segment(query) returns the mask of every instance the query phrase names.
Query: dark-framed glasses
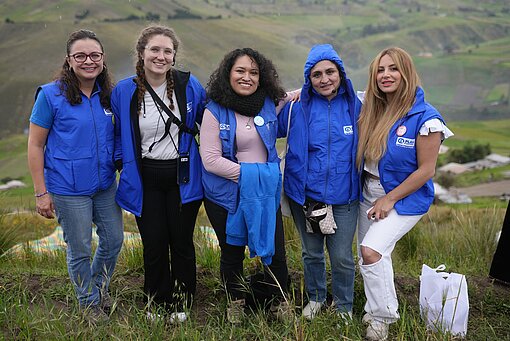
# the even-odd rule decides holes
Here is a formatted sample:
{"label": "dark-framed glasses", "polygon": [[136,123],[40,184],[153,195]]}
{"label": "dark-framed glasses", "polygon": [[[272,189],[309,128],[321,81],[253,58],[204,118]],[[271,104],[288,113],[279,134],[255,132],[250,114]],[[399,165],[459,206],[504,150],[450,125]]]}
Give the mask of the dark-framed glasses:
{"label": "dark-framed glasses", "polygon": [[89,57],[92,62],[98,62],[102,60],[104,54],[100,52],[93,52],[89,54],[85,54],[85,53],[80,52],[72,55],[69,55],[78,63],[84,63]]}

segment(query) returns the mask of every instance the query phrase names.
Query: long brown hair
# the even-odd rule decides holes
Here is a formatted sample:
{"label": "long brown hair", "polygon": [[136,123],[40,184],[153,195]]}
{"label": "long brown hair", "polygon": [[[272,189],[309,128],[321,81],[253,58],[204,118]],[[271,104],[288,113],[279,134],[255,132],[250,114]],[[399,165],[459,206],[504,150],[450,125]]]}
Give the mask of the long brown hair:
{"label": "long brown hair", "polygon": [[[82,102],[79,79],[77,78],[68,61],[72,46],[77,40],[92,39],[98,43],[103,53],[104,53],[104,49],[102,43],[93,31],[81,29],[70,34],[70,35],[66,44],[66,57],[63,65],[56,78],[59,82],[59,86],[62,94],[64,94],[71,105],[76,105]],[[113,87],[113,83],[105,62],[103,60],[103,70],[97,77],[96,81],[101,88],[100,97],[100,101],[103,107],[107,109],[111,109],[110,98]]]}
{"label": "long brown hair", "polygon": [[[152,25],[143,29],[141,32],[136,45],[137,60],[136,67],[136,73],[137,77],[135,79],[138,89],[138,113],[141,114],[141,107],[146,89],[144,83],[146,79],[145,75],[143,55],[145,48],[152,37],[156,35],[163,35],[169,37],[172,41],[174,49],[174,57],[173,64],[175,64],[175,56],[177,53],[180,41],[174,31],[168,27],[160,25]],[[167,86],[167,95],[170,101],[169,109],[174,109],[173,97],[174,83],[172,71],[171,67],[166,74]]]}
{"label": "long brown hair", "polygon": [[[374,59],[371,63],[369,69],[369,78],[358,124],[358,130],[359,138],[356,164],[359,169],[363,160],[372,161],[379,161],[386,151],[388,135],[395,122],[405,116],[414,103],[417,87],[420,86],[420,80],[410,55],[402,49],[397,47],[391,47],[381,51]],[[393,100],[389,103],[385,93],[380,90],[377,84],[377,79],[378,69],[381,58],[386,55],[391,57],[402,77],[398,88],[393,96]]]}

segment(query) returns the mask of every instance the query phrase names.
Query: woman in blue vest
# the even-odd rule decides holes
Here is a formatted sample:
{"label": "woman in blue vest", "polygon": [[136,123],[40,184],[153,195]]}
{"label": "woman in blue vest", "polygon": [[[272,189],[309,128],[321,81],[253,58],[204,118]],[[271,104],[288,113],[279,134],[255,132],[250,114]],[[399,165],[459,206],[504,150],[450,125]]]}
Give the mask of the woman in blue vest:
{"label": "woman in blue vest", "polygon": [[[276,106],[286,95],[280,83],[272,62],[250,47],[229,52],[209,79],[208,96],[211,101],[207,104],[200,136],[203,165],[204,204],[210,221],[216,233],[221,250],[220,270],[229,298],[226,318],[233,323],[240,323],[245,303],[246,290],[243,286],[243,265],[245,245],[249,245],[251,256],[261,256],[268,290],[276,296],[287,289],[288,272],[284,244],[284,234],[279,201],[281,183],[277,151],[275,146],[277,125]],[[281,301],[280,309],[286,301]]]}
{"label": "woman in blue vest", "polygon": [[[51,220],[55,213],[62,228],[67,246],[67,266],[81,308],[94,320],[105,320],[111,302],[108,295],[108,287],[123,241],[122,211],[115,202],[116,183],[113,157],[114,143],[113,115],[110,109],[110,98],[112,83],[105,62],[103,46],[93,31],[80,30],[71,34],[68,40],[65,61],[56,81],[39,87],[30,120],[30,129],[28,145],[28,162],[34,185],[37,213]],[[91,264],[92,223],[96,225],[99,242]]]}
{"label": "woman in blue vest", "polygon": [[367,340],[386,340],[388,336],[388,326],[399,318],[398,305],[394,284],[391,254],[397,241],[410,231],[428,210],[433,201],[434,193],[432,178],[434,174],[440,145],[443,139],[452,135],[439,112],[426,101],[411,56],[401,48],[393,47],[381,51],[372,62],[369,69],[369,78],[359,122],[359,140],[356,166],[363,172],[363,201],[360,206],[358,229],[358,239],[361,256],[360,263],[360,271],[363,277],[365,293],[367,299],[363,321],[368,324],[366,336]]}
{"label": "woman in blue vest", "polygon": [[201,180],[201,163],[195,136],[197,132],[196,124],[201,122],[205,100],[205,91],[197,79],[189,73],[174,69],[175,57],[179,47],[179,41],[173,30],[164,26],[150,26],[142,30],[136,45],[136,74],[119,82],[112,93],[112,106],[116,121],[116,150],[115,160],[122,169],[116,199],[121,207],[134,214],[142,238],[145,276],[144,289],[149,301],[147,317],[151,319],[168,317],[170,322],[180,322],[186,319],[196,288],[196,262],[193,236],[196,219],[203,195]]}
{"label": "woman in blue vest", "polygon": [[[287,104],[279,117],[279,137],[285,136],[288,130],[288,147],[284,176],[284,188],[289,200],[292,215],[301,237],[306,290],[309,300],[303,311],[304,318],[313,319],[325,304],[327,296],[326,266],[324,244],[326,244],[331,264],[333,304],[340,317],[347,320],[352,318],[355,270],[352,249],[352,244],[356,228],[359,203],[359,176],[355,166],[357,142],[357,129],[356,125],[361,105],[346,74],[342,61],[331,45],[315,45],[310,51],[304,67],[304,83],[301,93],[301,100],[291,105]],[[322,211],[322,219],[317,225],[314,221],[313,213]],[[287,128],[290,114],[290,129]],[[328,220],[330,224],[324,224]]]}

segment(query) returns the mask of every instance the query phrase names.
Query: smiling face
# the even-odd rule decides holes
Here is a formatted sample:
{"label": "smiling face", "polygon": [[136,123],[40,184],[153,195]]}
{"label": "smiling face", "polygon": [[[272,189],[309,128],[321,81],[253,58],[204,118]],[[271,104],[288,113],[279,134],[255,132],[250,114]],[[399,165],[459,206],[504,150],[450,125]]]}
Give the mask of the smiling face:
{"label": "smiling face", "polygon": [[232,88],[235,93],[241,96],[248,96],[254,93],[257,89],[259,85],[259,79],[260,77],[259,68],[256,62],[246,55],[244,55],[237,58],[230,72],[230,84]]}
{"label": "smiling face", "polygon": [[166,73],[171,69],[175,55],[174,45],[172,39],[165,35],[153,35],[148,41],[142,53],[145,73],[148,79],[155,79],[166,78]]}
{"label": "smiling face", "polygon": [[310,72],[310,78],[313,88],[321,95],[325,97],[330,100],[336,96],[341,80],[341,76],[336,64],[329,60],[323,60],[314,65]]}
{"label": "smiling face", "polygon": [[377,72],[377,78],[376,76],[377,84],[378,88],[385,94],[389,102],[401,84],[402,76],[398,68],[392,58],[388,55],[384,55],[380,60]]}
{"label": "smiling face", "polygon": [[[98,54],[98,53],[102,55],[103,51],[99,43],[95,40],[86,38],[88,39],[80,39],[75,41],[70,47],[68,56],[66,58],[71,68],[82,85],[89,83],[94,82],[103,69],[104,57],[97,61],[92,61],[90,55]],[[73,56],[78,56],[81,54],[87,55],[85,61],[81,62],[77,62]]]}

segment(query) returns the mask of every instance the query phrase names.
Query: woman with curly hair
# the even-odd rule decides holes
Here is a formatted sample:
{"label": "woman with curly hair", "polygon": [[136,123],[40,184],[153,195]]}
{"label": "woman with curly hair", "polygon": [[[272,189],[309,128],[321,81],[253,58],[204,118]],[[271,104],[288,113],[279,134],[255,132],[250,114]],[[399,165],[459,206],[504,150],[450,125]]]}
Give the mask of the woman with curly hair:
{"label": "woman with curly hair", "polygon": [[411,230],[428,210],[434,199],[434,190],[432,179],[434,174],[440,145],[444,139],[452,135],[440,113],[424,99],[424,90],[420,87],[420,81],[411,57],[407,52],[396,46],[381,51],[370,64],[368,84],[358,124],[359,130],[359,140],[356,164],[359,170],[363,172],[363,201],[360,206],[358,222],[358,242],[361,255],[360,262],[360,271],[363,277],[365,295],[367,299],[363,321],[368,324],[366,340],[387,340],[389,325],[399,319],[397,298],[394,284],[391,254],[396,244],[405,234]]}
{"label": "woman with curly hair", "polygon": [[[64,64],[56,80],[38,88],[30,122],[30,129],[28,145],[28,162],[34,185],[37,213],[50,220],[56,214],[59,223],[62,227],[67,248],[67,266],[80,306],[92,321],[107,320],[111,302],[108,293],[108,288],[123,241],[122,211],[115,202],[116,182],[115,168],[113,160],[114,138],[114,128],[110,106],[112,82],[106,66],[103,46],[94,32],[87,30],[78,30],[69,36]],[[96,225],[99,242],[91,264],[91,258],[92,223]]]}
{"label": "woman with curly hair", "polygon": [[174,69],[175,57],[179,47],[179,40],[171,28],[153,25],[143,29],[136,44],[136,74],[119,82],[112,94],[112,106],[116,121],[116,161],[122,170],[116,199],[121,207],[134,214],[142,239],[145,276],[144,291],[149,300],[147,316],[151,319],[168,316],[170,322],[186,321],[196,286],[196,263],[193,239],[194,226],[203,195],[201,180],[201,163],[195,136],[197,132],[196,123],[201,123],[206,92],[197,79],[189,73]]}
{"label": "woman with curly hair", "polygon": [[285,303],[281,294],[286,291],[288,273],[284,243],[284,235],[281,212],[279,205],[281,182],[278,156],[275,144],[276,138],[278,104],[284,105],[284,98],[290,98],[280,85],[277,73],[271,61],[258,52],[250,48],[242,48],[229,52],[211,76],[207,87],[209,102],[204,114],[200,138],[203,169],[204,202],[206,211],[217,236],[221,250],[220,271],[228,296],[227,319],[232,323],[240,323],[245,305],[246,290],[243,286],[243,265],[245,246],[249,246],[251,256],[260,256],[264,265],[264,281],[276,300],[274,306],[282,308]]}

